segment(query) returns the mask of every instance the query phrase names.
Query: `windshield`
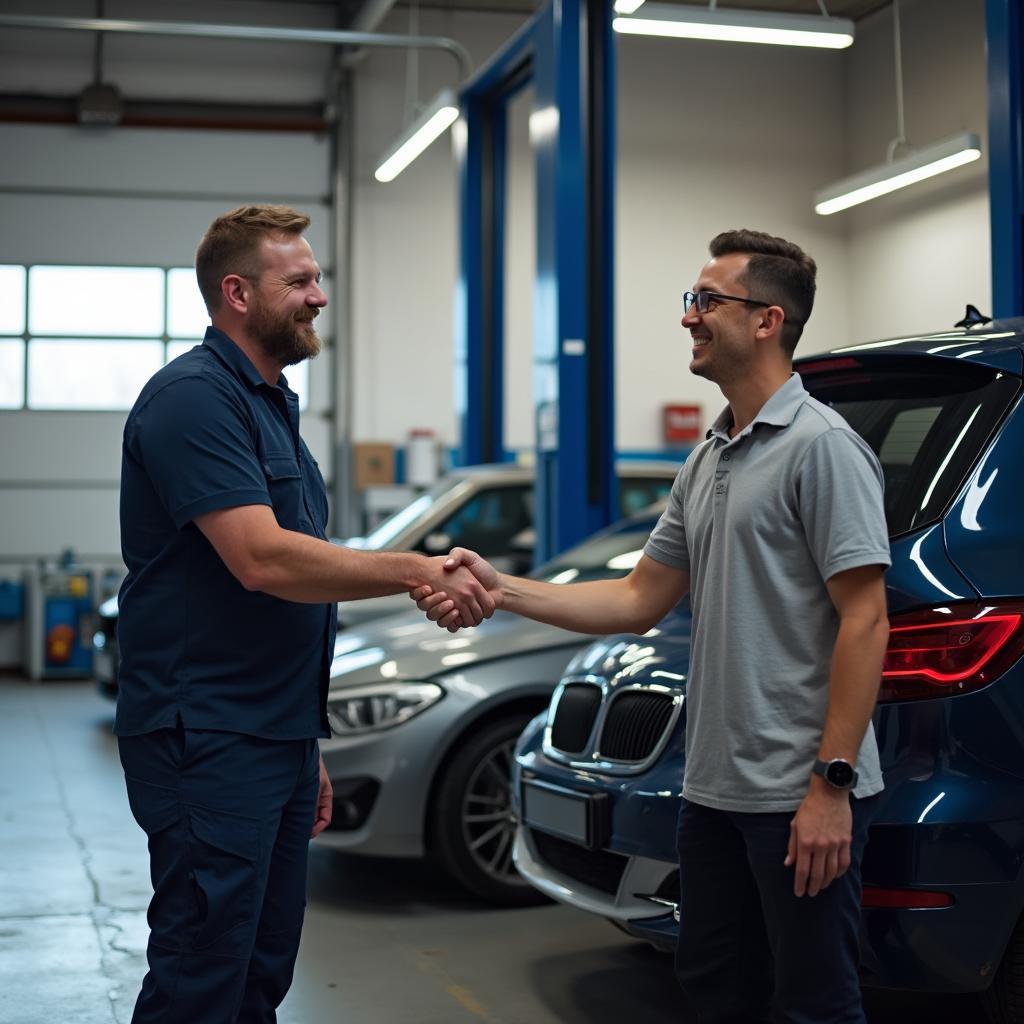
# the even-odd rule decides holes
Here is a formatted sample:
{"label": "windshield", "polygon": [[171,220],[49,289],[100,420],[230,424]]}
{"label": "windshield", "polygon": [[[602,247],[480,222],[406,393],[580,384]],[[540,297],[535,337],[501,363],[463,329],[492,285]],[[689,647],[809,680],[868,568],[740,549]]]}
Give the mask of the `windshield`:
{"label": "windshield", "polygon": [[652,520],[645,528],[593,538],[564,553],[531,573],[533,578],[556,584],[618,578],[627,575],[640,559],[644,546],[655,521]]}
{"label": "windshield", "polygon": [[807,374],[803,382],[813,396],[836,410],[868,442],[880,460],[885,480],[885,509],[890,536],[898,535],[938,520],[975,464],[1020,388],[1020,380],[993,369],[963,362],[907,357],[838,366]]}
{"label": "windshield", "polygon": [[[411,524],[421,517],[440,499],[454,490],[455,486],[449,478],[436,485],[430,490],[418,496],[407,505],[395,512],[380,523],[363,538],[354,538],[348,542],[350,546],[373,550],[382,549]],[[464,486],[470,486],[464,481],[459,482]]]}

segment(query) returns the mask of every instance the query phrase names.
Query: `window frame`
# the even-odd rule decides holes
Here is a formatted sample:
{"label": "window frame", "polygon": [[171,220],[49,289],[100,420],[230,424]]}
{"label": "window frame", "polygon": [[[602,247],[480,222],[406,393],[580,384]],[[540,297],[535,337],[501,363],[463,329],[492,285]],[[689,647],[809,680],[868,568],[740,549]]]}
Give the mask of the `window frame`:
{"label": "window frame", "polygon": [[[178,332],[170,334],[170,281],[172,272],[193,269],[176,264],[148,262],[113,264],[109,262],[79,263],[40,261],[29,263],[18,263],[11,261],[3,264],[24,269],[23,294],[23,331],[19,334],[3,334],[3,340],[21,340],[23,355],[21,390],[21,404],[0,408],[0,413],[32,412],[36,413],[125,414],[131,407],[100,407],[58,406],[34,407],[30,402],[30,358],[31,344],[33,340],[91,342],[131,341],[157,342],[161,344],[163,355],[161,366],[166,366],[169,361],[169,346],[173,343],[186,342],[192,344],[201,343],[205,332],[190,336]],[[159,270],[163,276],[162,284],[163,300],[162,330],[160,334],[120,334],[113,332],[92,336],[70,333],[37,333],[30,331],[31,270],[38,267],[65,267],[88,269],[134,270],[139,269]],[[300,403],[300,410],[305,411],[311,407],[308,369],[305,406]]]}

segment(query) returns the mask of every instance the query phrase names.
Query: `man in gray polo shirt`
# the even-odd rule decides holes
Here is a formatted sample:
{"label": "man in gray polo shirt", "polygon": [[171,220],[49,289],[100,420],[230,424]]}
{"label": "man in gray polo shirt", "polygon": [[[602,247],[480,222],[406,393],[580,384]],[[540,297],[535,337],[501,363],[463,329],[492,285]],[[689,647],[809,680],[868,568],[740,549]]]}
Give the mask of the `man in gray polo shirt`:
{"label": "man in gray polo shirt", "polygon": [[[797,245],[759,232],[733,231],[717,236],[693,292],[686,293],[682,323],[693,339],[691,371],[718,384],[729,404],[680,471],[667,508],[635,569],[625,579],[561,586],[503,576],[472,552],[455,549],[448,565],[467,565],[506,610],[581,632],[647,631],[689,591],[693,610],[683,801],[678,830],[682,918],[676,964],[680,981],[700,1024],[773,1021],[791,1024],[856,1024],[864,1021],[857,975],[861,863],[868,826],[882,784],[871,720],[888,633],[883,573],[890,560],[879,466],[871,449],[835,412],[810,397],[792,368],[792,354],[813,305],[816,267]],[[414,591],[420,607],[443,626],[459,628],[459,616],[444,594]]]}

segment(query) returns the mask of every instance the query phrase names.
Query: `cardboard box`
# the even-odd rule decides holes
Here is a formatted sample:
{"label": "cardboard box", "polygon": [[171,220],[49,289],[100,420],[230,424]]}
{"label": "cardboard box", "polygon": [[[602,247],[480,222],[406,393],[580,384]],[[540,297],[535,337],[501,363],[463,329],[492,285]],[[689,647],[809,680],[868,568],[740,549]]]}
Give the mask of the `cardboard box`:
{"label": "cardboard box", "polygon": [[352,445],[353,461],[353,486],[356,491],[363,491],[369,487],[394,483],[395,471],[395,449],[393,444],[377,442],[360,442]]}

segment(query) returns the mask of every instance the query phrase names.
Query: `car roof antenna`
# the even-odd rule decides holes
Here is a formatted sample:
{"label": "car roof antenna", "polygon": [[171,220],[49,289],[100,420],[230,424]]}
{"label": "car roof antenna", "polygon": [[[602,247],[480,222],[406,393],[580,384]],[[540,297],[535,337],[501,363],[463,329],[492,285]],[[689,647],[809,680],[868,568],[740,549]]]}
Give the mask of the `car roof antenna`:
{"label": "car roof antenna", "polygon": [[993,318],[983,315],[977,308],[971,304],[967,304],[964,318],[953,325],[958,328],[968,328],[977,325],[990,323]]}

